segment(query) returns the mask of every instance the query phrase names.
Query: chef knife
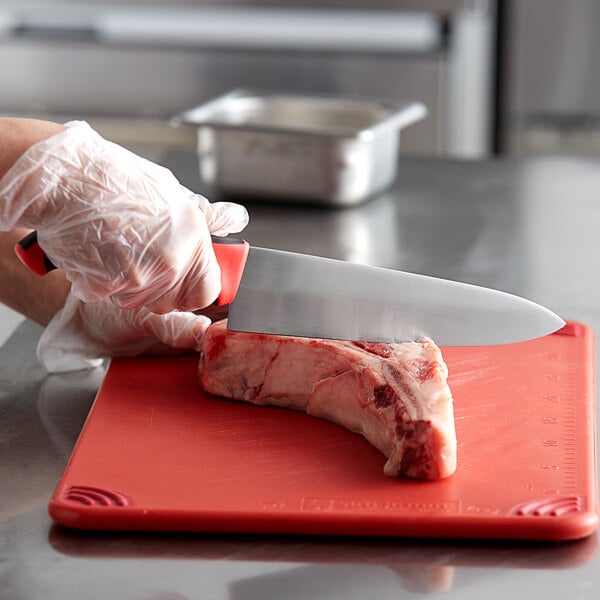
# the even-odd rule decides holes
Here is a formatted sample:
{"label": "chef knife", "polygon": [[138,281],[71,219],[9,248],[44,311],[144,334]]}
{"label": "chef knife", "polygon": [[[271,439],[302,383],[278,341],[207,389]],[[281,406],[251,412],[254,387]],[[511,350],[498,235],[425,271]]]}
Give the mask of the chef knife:
{"label": "chef knife", "polygon": [[[245,240],[213,237],[213,247],[222,272],[222,291],[217,301],[219,305],[229,304],[228,328],[232,330],[294,336],[392,343],[429,337],[442,346],[476,346],[514,343],[536,338],[554,332],[566,323],[547,308],[521,297],[498,290],[417,274],[308,255],[249,246]],[[21,260],[35,272],[42,274],[54,267],[37,244],[37,233],[33,232],[16,245],[15,249]]]}

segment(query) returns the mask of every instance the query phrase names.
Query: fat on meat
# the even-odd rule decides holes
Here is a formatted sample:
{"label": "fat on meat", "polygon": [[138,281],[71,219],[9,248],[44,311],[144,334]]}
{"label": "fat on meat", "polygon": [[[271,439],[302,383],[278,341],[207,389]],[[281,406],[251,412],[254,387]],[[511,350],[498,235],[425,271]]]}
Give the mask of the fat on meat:
{"label": "fat on meat", "polygon": [[212,324],[207,331],[199,364],[199,381],[202,388],[211,394],[261,405],[274,405],[303,411],[313,416],[329,420],[363,436],[387,458],[383,471],[387,476],[434,480],[450,476],[456,470],[456,439],[453,410],[453,398],[447,382],[448,370],[438,346],[430,339],[393,344],[355,342],[282,336],[230,331],[226,327],[226,319]]}

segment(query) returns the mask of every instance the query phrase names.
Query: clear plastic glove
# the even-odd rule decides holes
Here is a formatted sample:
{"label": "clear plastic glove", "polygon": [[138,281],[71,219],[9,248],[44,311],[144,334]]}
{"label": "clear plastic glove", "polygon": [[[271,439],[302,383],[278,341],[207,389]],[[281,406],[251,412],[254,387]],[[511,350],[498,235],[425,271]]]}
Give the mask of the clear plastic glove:
{"label": "clear plastic glove", "polygon": [[187,351],[201,351],[205,330],[211,322],[210,317],[189,312],[175,311],[165,315],[158,315],[144,308],[126,310],[117,308],[108,300],[95,303],[85,303],[70,293],[63,309],[55,316],[43,332],[37,347],[37,355],[43,366],[51,373],[71,371],[101,366],[104,358],[146,355],[173,355]]}
{"label": "clear plastic glove", "polygon": [[72,285],[72,293],[84,301],[97,302],[109,298],[120,308],[145,307],[155,313],[163,314],[175,310],[195,310],[209,305],[220,293],[220,271],[212,249],[210,234],[223,235],[241,231],[248,222],[247,212],[242,206],[230,203],[212,203],[182,186],[170,171],[102,138],[84,122],[73,122],[65,124],[65,130],[29,148],[0,181],[0,230],[9,230],[16,226],[37,229],[39,244],[55,265],[65,272]]}

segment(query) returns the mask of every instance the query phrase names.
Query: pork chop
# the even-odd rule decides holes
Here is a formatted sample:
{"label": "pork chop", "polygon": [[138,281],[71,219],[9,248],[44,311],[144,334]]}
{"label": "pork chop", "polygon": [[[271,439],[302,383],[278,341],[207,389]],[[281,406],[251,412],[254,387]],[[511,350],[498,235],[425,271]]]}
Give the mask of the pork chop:
{"label": "pork chop", "polygon": [[273,405],[304,411],[311,415],[332,421],[362,435],[386,457],[384,472],[387,476],[434,480],[450,476],[456,469],[456,441],[453,413],[453,399],[447,383],[447,368],[439,349],[431,339],[393,344],[355,342],[281,336],[229,331],[224,320],[212,324],[207,331],[200,360],[199,379],[201,387],[211,394],[261,405]]}

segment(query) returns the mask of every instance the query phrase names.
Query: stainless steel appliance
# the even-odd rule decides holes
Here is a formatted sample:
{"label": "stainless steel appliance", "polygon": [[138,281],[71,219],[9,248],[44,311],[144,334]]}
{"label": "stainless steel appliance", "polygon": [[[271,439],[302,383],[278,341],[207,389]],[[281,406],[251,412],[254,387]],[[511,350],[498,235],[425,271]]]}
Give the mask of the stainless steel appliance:
{"label": "stainless steel appliance", "polygon": [[600,3],[595,0],[517,0],[509,3],[506,11],[504,43],[505,82],[501,108],[504,133],[501,140],[501,149],[512,154],[557,153],[600,154],[600,80],[597,62],[600,55],[600,39],[597,34],[600,17]]}

